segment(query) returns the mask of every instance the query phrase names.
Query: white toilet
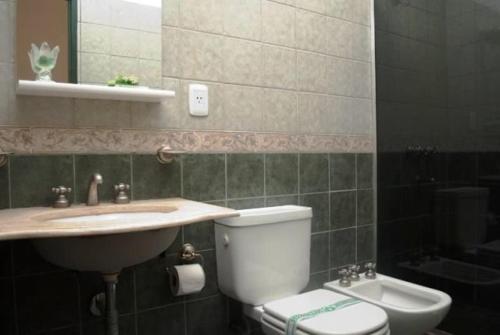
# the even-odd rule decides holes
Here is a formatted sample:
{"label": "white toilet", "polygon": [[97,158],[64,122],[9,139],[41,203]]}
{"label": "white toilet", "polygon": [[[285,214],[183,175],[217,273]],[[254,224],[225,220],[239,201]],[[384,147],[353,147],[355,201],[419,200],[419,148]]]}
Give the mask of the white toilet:
{"label": "white toilet", "polygon": [[240,217],[217,220],[215,226],[218,279],[220,290],[225,294],[245,304],[245,314],[261,323],[264,333],[270,335],[390,335],[387,314],[379,307],[332,291],[321,289],[299,294],[307,285],[309,278],[310,242],[312,210],[308,207],[290,206],[281,206],[240,211]]}
{"label": "white toilet", "polygon": [[421,335],[435,328],[444,318],[448,312],[451,304],[451,299],[449,295],[443,292],[426,287],[414,284],[384,275],[378,274],[375,279],[368,279],[363,276],[358,282],[352,282],[350,287],[343,287],[339,284],[339,280],[324,284],[324,288],[362,300],[378,306],[384,309],[388,315],[392,335]]}

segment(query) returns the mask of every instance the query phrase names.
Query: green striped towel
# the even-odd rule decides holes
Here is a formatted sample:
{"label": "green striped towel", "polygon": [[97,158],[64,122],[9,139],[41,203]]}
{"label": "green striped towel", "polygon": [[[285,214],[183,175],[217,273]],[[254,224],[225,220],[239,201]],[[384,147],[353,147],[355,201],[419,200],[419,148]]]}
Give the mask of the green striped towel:
{"label": "green striped towel", "polygon": [[288,319],[286,324],[285,335],[295,335],[296,329],[299,322],[313,318],[325,313],[327,313],[343,309],[350,306],[360,303],[361,301],[353,298],[349,298],[327,306],[322,307],[318,309],[312,310],[308,312],[294,315]]}

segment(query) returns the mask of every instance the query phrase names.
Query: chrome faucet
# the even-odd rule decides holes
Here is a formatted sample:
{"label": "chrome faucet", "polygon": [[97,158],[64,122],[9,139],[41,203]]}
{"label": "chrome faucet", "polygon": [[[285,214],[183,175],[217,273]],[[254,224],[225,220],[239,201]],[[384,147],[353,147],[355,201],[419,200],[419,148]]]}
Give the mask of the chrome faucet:
{"label": "chrome faucet", "polygon": [[101,175],[98,173],[96,173],[92,175],[89,185],[88,196],[87,205],[90,206],[95,206],[99,204],[98,193],[98,185],[103,183],[103,179]]}

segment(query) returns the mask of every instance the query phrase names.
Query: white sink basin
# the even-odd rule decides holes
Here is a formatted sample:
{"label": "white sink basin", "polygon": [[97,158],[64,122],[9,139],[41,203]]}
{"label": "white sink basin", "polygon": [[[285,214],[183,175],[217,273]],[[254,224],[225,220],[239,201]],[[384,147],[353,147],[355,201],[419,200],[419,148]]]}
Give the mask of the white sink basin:
{"label": "white sink basin", "polygon": [[[78,237],[68,237],[37,239],[33,240],[34,246],[44,259],[61,267],[81,271],[97,271],[103,273],[118,273],[123,268],[144,262],[158,255],[168,248],[174,241],[179,230],[179,226],[170,228],[115,234]],[[52,220],[53,223],[84,224],[106,223],[111,225],[115,223],[128,224],[161,223],[168,219],[170,213],[150,212],[143,213],[119,213],[74,217]]]}

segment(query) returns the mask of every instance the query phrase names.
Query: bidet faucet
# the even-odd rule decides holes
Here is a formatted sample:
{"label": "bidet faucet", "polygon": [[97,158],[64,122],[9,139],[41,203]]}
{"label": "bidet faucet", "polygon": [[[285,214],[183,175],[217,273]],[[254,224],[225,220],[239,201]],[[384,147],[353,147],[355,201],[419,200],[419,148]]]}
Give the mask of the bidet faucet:
{"label": "bidet faucet", "polygon": [[103,180],[102,176],[98,173],[94,173],[91,178],[89,185],[88,195],[87,206],[95,206],[99,204],[98,193],[98,185],[103,183]]}

